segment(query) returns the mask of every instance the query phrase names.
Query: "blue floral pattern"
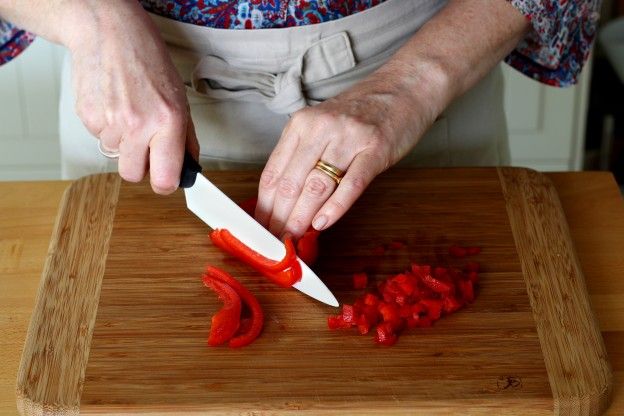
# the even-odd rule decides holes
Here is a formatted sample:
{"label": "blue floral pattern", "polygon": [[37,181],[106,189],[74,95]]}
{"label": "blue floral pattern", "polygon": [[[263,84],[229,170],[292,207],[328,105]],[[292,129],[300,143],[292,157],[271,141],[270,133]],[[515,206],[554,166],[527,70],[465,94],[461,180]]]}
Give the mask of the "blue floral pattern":
{"label": "blue floral pattern", "polygon": [[[589,55],[596,33],[600,0],[507,0],[531,22],[532,30],[510,55],[505,58],[506,62],[526,75],[546,84],[557,86],[567,86],[575,83],[581,70]],[[279,28],[315,24],[341,18],[375,6],[385,0],[139,0],[146,10],[167,17],[188,23],[218,28],[243,29]],[[0,65],[11,60],[27,47],[35,39],[33,35],[0,20]]]}

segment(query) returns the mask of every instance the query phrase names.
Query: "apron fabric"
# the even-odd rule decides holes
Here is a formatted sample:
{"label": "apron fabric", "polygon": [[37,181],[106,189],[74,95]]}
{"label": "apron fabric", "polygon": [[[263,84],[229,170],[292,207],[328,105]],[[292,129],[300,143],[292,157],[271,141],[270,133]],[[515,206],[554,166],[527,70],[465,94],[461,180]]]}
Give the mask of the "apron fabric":
{"label": "apron fabric", "polygon": [[[183,23],[151,14],[166,42],[174,64],[185,82],[192,116],[200,144],[200,162],[205,169],[233,169],[262,167],[278,140],[290,114],[308,105],[314,105],[340,93],[381,66],[427,21],[445,5],[446,0],[426,0],[418,1],[388,0],[379,5],[337,20],[313,25],[275,29],[241,30],[216,29]],[[509,150],[503,105],[503,83],[501,69],[497,66],[476,86],[453,103],[433,125],[411,153],[399,163],[403,166],[476,166],[508,164]],[[63,178],[74,178],[92,173],[116,170],[116,162],[99,155],[97,144],[74,113],[69,60],[65,59],[62,81],[60,128]]]}

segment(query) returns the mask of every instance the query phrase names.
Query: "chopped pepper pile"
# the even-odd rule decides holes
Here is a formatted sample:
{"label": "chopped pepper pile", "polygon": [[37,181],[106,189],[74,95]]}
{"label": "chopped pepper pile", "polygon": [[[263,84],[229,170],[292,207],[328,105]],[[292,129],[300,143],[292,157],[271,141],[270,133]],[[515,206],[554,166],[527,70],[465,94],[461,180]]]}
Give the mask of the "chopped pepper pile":
{"label": "chopped pepper pile", "polygon": [[[368,291],[359,296],[352,305],[348,304],[343,305],[341,314],[327,317],[329,329],[346,329],[355,327],[362,336],[373,330],[375,343],[390,346],[396,343],[401,332],[407,329],[430,326],[441,317],[452,313],[475,300],[475,285],[478,281],[479,264],[475,262],[468,262],[463,270],[451,267],[434,267],[427,265],[411,264],[409,270],[390,277],[378,284],[376,290]],[[367,274],[357,272],[353,277],[353,285],[355,289],[361,289],[367,286]],[[461,257],[477,254],[481,251],[477,248],[453,246],[461,249]],[[460,250],[453,249],[452,255]]]}

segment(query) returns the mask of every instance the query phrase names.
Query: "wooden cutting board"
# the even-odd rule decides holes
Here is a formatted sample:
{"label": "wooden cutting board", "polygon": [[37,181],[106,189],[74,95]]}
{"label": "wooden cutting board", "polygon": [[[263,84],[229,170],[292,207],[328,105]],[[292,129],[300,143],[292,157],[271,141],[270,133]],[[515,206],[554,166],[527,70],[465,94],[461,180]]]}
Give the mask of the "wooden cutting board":
{"label": "wooden cutting board", "polygon": [[[322,252],[315,269],[341,302],[351,302],[360,293],[351,289],[351,274],[365,270],[376,279],[402,271],[412,262],[462,265],[446,254],[450,244],[478,245],[484,249],[476,259],[482,264],[481,282],[475,303],[427,328],[405,332],[393,348],[375,346],[371,336],[327,329],[326,317],[337,311],[294,291],[277,288],[243,265],[222,254],[209,243],[206,226],[186,210],[182,191],[166,198],[152,194],[148,184],[122,184],[116,175],[97,175],[78,180],[67,190],[59,213],[25,345],[17,382],[17,406],[23,414],[130,414],[137,413],[273,415],[277,414],[534,415],[599,415],[607,408],[613,379],[603,342],[590,306],[584,282],[555,189],[543,175],[529,170],[508,168],[396,170],[383,174],[339,223],[321,236]],[[266,313],[265,331],[255,343],[243,349],[209,348],[206,344],[211,315],[221,306],[213,293],[202,286],[200,275],[207,263],[225,268],[246,284],[258,297]],[[257,172],[210,172],[206,175],[236,201],[255,195]],[[395,240],[405,241],[408,248],[377,253],[374,248]]]}

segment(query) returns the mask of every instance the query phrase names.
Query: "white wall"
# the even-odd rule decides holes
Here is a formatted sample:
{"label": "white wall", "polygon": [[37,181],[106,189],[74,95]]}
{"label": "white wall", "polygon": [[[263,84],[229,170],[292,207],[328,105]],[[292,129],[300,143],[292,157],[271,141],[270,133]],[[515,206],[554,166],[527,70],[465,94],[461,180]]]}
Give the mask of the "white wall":
{"label": "white wall", "polygon": [[42,39],[37,39],[24,52],[8,64],[0,65],[0,180],[43,179],[54,179],[60,177],[60,162],[58,136],[58,105],[60,70],[63,49]]}

